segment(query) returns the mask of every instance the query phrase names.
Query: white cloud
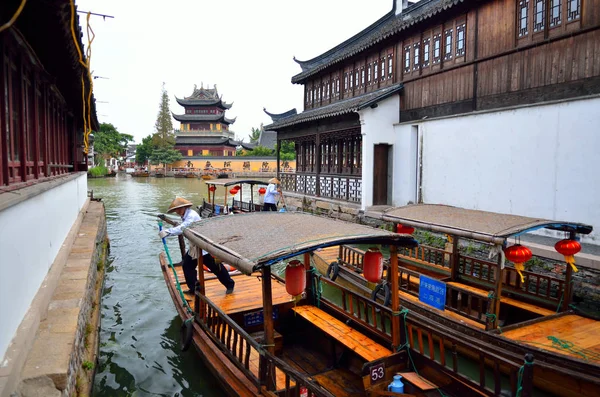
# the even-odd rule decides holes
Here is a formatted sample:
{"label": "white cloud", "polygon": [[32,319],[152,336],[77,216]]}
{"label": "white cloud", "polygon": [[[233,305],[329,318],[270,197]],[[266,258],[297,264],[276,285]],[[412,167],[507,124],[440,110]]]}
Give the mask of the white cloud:
{"label": "white cloud", "polygon": [[[293,56],[300,60],[310,59],[324,52],[355,34],[391,10],[393,0],[308,0],[298,1],[276,0],[173,0],[169,1],[97,0],[77,0],[78,10],[113,15],[114,19],[91,17],[91,24],[97,36],[92,46],[92,69],[95,75],[109,78],[93,80],[96,100],[109,102],[96,104],[99,121],[112,123],[123,133],[132,134],[137,142],[153,132],[159,104],[161,85],[164,80],[171,102],[171,111],[182,114],[183,110],[174,100],[174,96],[183,97],[191,94],[194,84],[217,85],[219,92],[225,101],[235,103],[226,116],[238,118],[232,127],[238,137],[246,137],[252,128],[272,121],[262,110],[265,106],[270,112],[279,113],[295,107],[302,112],[302,86],[290,84],[291,77],[300,72],[300,67],[292,60]],[[85,15],[80,13],[80,22],[85,29]],[[176,129],[180,124],[173,120]]]}

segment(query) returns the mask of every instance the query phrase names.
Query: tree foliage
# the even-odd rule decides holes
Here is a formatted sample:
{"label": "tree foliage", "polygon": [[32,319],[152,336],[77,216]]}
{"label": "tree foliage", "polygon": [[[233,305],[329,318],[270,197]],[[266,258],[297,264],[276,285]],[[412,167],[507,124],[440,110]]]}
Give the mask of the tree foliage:
{"label": "tree foliage", "polygon": [[175,143],[175,138],[169,105],[169,99],[168,94],[165,88],[165,84],[163,83],[158,115],[155,125],[155,133],[152,138],[154,146],[158,148],[167,148],[172,147]]}
{"label": "tree foliage", "polygon": [[261,124],[260,128],[256,128],[252,127],[252,131],[249,135],[250,141],[250,143],[258,143],[262,129],[262,124]]}
{"label": "tree foliage", "polygon": [[147,137],[143,138],[141,143],[136,148],[136,164],[144,164],[149,160],[152,153],[155,148],[153,144],[153,139],[152,135],[148,135]]}
{"label": "tree foliage", "polygon": [[176,150],[171,148],[160,147],[154,149],[150,157],[150,162],[155,165],[159,165],[161,164],[166,167],[167,164],[170,164],[176,161],[181,160],[182,156],[180,152]]}
{"label": "tree foliage", "polygon": [[116,158],[120,157],[127,148],[127,144],[134,139],[132,135],[120,133],[111,123],[101,123],[98,131],[94,135],[94,151],[99,158],[105,159]]}
{"label": "tree foliage", "polygon": [[280,159],[283,160],[288,160],[286,161],[294,160],[296,159],[295,144],[293,141],[280,141]]}

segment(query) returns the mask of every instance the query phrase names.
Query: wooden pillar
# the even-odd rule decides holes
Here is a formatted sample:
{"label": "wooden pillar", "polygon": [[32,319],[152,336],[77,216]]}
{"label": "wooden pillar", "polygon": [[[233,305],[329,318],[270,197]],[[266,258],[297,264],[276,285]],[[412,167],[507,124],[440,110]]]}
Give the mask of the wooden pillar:
{"label": "wooden pillar", "polygon": [[571,266],[567,262],[566,269],[565,282],[564,286],[562,306],[560,311],[564,311],[568,310],[570,304],[572,299],[572,283],[573,271]]}
{"label": "wooden pillar", "polygon": [[320,181],[321,165],[321,161],[320,138],[320,133],[318,132],[316,133],[315,144],[315,156],[314,156],[316,176],[315,191],[315,196],[319,197],[320,195]]}
{"label": "wooden pillar", "polygon": [[181,254],[182,262],[184,257],[186,252],[186,248],[184,239],[183,235],[179,235],[178,237],[178,241]]}
{"label": "wooden pillar", "polygon": [[455,235],[452,235],[452,251],[450,259],[451,263],[451,281],[458,281],[459,271],[459,250],[458,243],[459,237]]}
{"label": "wooden pillar", "polygon": [[533,364],[534,358],[532,354],[529,353],[525,355],[525,361],[523,370],[522,385],[522,392],[521,397],[529,397],[533,396],[533,388],[534,384],[533,381],[534,371]]}
{"label": "wooden pillar", "polygon": [[496,276],[497,277],[496,282],[495,292],[493,304],[494,313],[495,317],[494,322],[492,328],[493,329],[497,328],[499,323],[499,315],[501,303],[502,289],[503,280],[504,276],[504,269],[501,269],[502,259],[502,254],[498,252],[498,258]]}
{"label": "wooden pillar", "polygon": [[[271,275],[271,270],[269,266],[265,266],[262,270],[263,275],[262,280],[263,308],[264,330],[264,344],[266,349],[269,353],[274,354],[274,334],[273,315],[272,298]],[[263,379],[263,384],[265,384],[268,390],[275,390],[275,368],[269,368],[268,361],[263,358],[261,364],[265,368],[261,372],[265,375],[266,379]]]}
{"label": "wooden pillar", "polygon": [[391,282],[392,302],[391,300],[393,316],[392,314],[392,350],[397,349],[400,345],[400,319],[398,313],[400,309],[399,300],[398,271],[398,260],[397,245],[390,245],[390,272]]}
{"label": "wooden pillar", "polygon": [[194,292],[195,300],[195,306],[194,311],[200,315],[200,319],[204,319],[205,315],[205,306],[203,302],[201,304],[199,298],[195,295],[198,293],[205,296],[205,283],[203,265],[203,258],[202,251],[200,248],[199,250],[197,262],[198,283]]}
{"label": "wooden pillar", "polygon": [[[304,262],[306,278],[306,294],[310,302],[312,295],[312,274],[310,271],[311,266],[310,263],[310,253],[306,252],[305,254],[304,252]],[[314,304],[317,302],[311,302]]]}
{"label": "wooden pillar", "polygon": [[277,159],[276,172],[276,177],[279,178],[280,178],[280,141],[278,138],[276,141],[276,155]]}

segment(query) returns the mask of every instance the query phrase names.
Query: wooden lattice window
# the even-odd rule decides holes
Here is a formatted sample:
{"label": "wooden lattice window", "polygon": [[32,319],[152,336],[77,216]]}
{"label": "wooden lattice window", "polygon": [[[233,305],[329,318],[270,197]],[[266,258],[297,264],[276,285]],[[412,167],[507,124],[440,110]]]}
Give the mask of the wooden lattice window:
{"label": "wooden lattice window", "polygon": [[568,0],[567,9],[568,21],[572,21],[576,20],[580,18],[581,0]]}
{"label": "wooden lattice window", "polygon": [[430,63],[430,44],[431,38],[427,38],[423,40],[423,58],[422,67],[428,67]]}
{"label": "wooden lattice window", "polygon": [[368,63],[367,68],[367,84],[370,85],[371,85],[372,81],[372,64],[370,63]]}
{"label": "wooden lattice window", "polygon": [[444,60],[448,60],[452,58],[452,47],[453,33],[453,29],[451,28],[447,29],[444,33],[444,42],[445,46],[444,51]]}
{"label": "wooden lattice window", "polygon": [[561,8],[562,4],[561,0],[550,0],[550,9],[549,17],[550,19],[549,24],[550,28],[559,26],[561,23]]}
{"label": "wooden lattice window", "polygon": [[360,81],[359,78],[359,69],[356,69],[355,72],[355,85],[358,86],[359,86],[360,83],[358,82]]}
{"label": "wooden lattice window", "polygon": [[441,35],[440,33],[433,35],[433,64],[438,64],[441,60]]}
{"label": "wooden lattice window", "polygon": [[385,73],[386,75],[385,68],[385,58],[381,58],[380,62],[381,66],[381,81],[384,81],[385,79]]}
{"label": "wooden lattice window", "polygon": [[518,20],[518,37],[525,37],[528,33],[528,16],[529,0],[520,0],[518,4],[518,12],[517,16]]}
{"label": "wooden lattice window", "polygon": [[388,79],[391,79],[393,75],[393,53],[389,54],[388,55],[388,75]]}
{"label": "wooden lattice window", "polygon": [[363,67],[361,67],[361,87],[364,87],[365,85],[365,68]]}
{"label": "wooden lattice window", "polygon": [[543,31],[545,24],[545,0],[535,0],[534,7],[534,27],[533,31],[536,32]]}
{"label": "wooden lattice window", "polygon": [[462,24],[457,26],[456,35],[456,55],[457,57],[465,55],[465,36],[466,24],[464,23]]}
{"label": "wooden lattice window", "polygon": [[418,70],[420,66],[420,43],[415,43],[413,46],[414,61],[413,64],[413,70]]}
{"label": "wooden lattice window", "polygon": [[404,71],[405,73],[409,73],[410,71],[410,46],[405,46],[404,49]]}
{"label": "wooden lattice window", "polygon": [[378,64],[377,60],[375,61],[374,62],[374,81],[375,83],[378,79]]}

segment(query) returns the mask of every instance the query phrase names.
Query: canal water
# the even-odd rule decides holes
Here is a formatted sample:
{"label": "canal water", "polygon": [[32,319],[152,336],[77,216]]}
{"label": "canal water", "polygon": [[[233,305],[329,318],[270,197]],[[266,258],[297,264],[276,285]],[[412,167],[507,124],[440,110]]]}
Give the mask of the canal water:
{"label": "canal water", "polygon": [[[94,197],[102,198],[105,205],[108,233],[110,241],[110,262],[107,266],[101,308],[101,323],[99,364],[94,383],[93,396],[119,397],[124,396],[195,396],[214,397],[225,395],[194,349],[190,349],[184,353],[180,353],[179,332],[181,322],[166,287],[158,262],[158,255],[163,249],[158,233],[157,213],[164,213],[175,196],[181,196],[198,205],[207,194],[206,184],[201,179],[169,178],[135,178],[120,173],[116,178],[88,179],[88,189],[93,191]],[[180,255],[176,238],[167,239],[174,261],[180,261]],[[218,204],[223,202],[224,189],[217,190],[215,200]]]}

